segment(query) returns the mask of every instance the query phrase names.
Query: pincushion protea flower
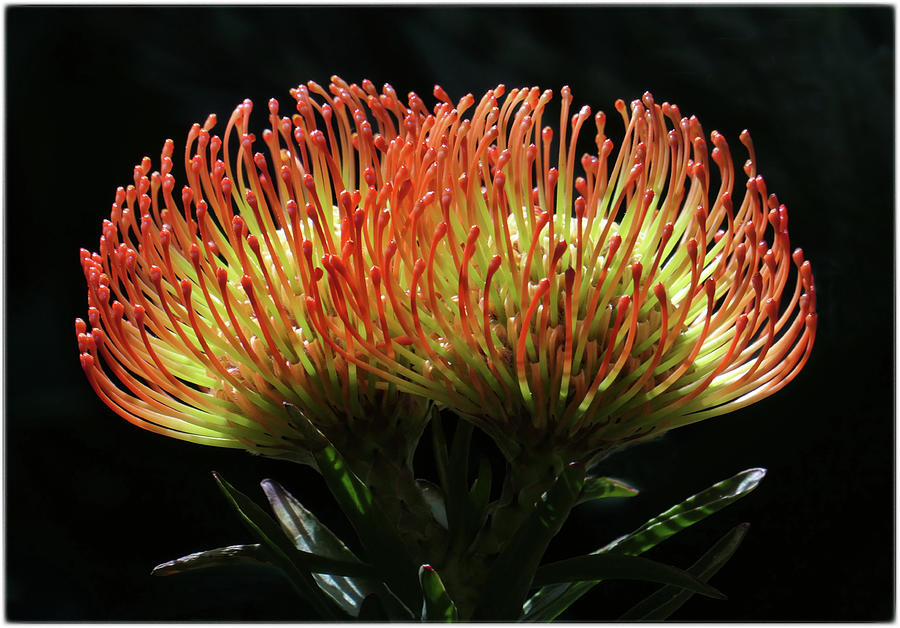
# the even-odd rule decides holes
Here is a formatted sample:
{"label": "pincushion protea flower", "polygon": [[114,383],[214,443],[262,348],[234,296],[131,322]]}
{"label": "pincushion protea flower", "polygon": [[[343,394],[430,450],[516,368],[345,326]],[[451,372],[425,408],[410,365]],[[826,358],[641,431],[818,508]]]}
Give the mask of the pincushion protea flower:
{"label": "pincushion protea flower", "polygon": [[[173,140],[164,142],[160,171],[151,173],[151,160],[146,157],[134,169],[134,184],[117,190],[109,220],[105,220],[97,254],[81,250],[81,261],[88,286],[90,333],[82,320],[75,321],[82,366],[99,397],[118,414],[145,429],[192,442],[311,462],[304,439],[281,405],[289,401],[354,459],[361,477],[378,461],[399,465],[408,460],[426,422],[430,401],[398,393],[396,386],[379,381],[317,339],[304,299],[311,293],[327,304],[318,309],[338,317],[317,286],[325,268],[332,269],[331,256],[355,233],[351,207],[360,203],[359,193],[346,190],[337,171],[333,181],[317,172],[307,159],[321,160],[322,131],[316,130],[311,108],[295,119],[279,118],[275,100],[269,106],[272,128],[262,134],[280,177],[269,175],[264,155],[253,152],[254,136],[247,131],[252,102],[246,101],[236,108],[227,123],[223,139],[209,133],[216,123],[215,114],[190,129],[183,155],[188,184],[181,190],[181,206],[174,199]],[[340,339],[343,354],[354,354],[354,339],[345,333]],[[341,204],[332,209],[332,190]]]}
{"label": "pincushion protea flower", "polygon": [[[774,393],[794,378],[808,359],[816,331],[815,294],[810,265],[800,249],[790,252],[787,211],[758,174],[749,132],[739,137],[751,155],[743,169],[748,178],[739,204],[732,199],[735,177],[729,147],[720,132],[710,134],[711,153],[697,118],[683,118],[674,104],[657,105],[649,93],[629,107],[615,103],[626,127],[623,148],[616,154],[605,132],[605,114],[595,114],[597,154],[581,156],[582,177],[575,174],[577,137],[592,113],[585,106],[569,120],[572,92],[563,87],[557,155],[551,156],[554,130],[540,125],[551,91],[513,89],[501,104],[503,85],[485,94],[470,117],[463,117],[475,101],[469,94],[454,106],[438,86],[434,93],[440,101],[430,113],[414,93],[403,108],[388,90],[382,94],[334,79],[327,106],[350,110],[360,132],[352,136],[348,117],[341,116],[341,142],[319,143],[322,180],[355,162],[367,175],[367,201],[355,215],[363,235],[326,275],[332,291],[346,296],[342,325],[332,326],[316,314],[312,321],[340,354],[339,338],[350,334],[383,364],[383,372],[397,373],[481,426],[510,456],[523,447],[566,452],[556,460],[584,459],[685,424],[735,410]],[[403,118],[391,143],[367,130],[366,106],[388,136],[395,133],[386,111]],[[361,295],[369,295],[387,311],[356,307]],[[795,287],[784,297],[792,264],[796,267]],[[712,163],[719,171],[719,189],[711,191]],[[309,298],[310,311],[319,312],[319,299]],[[417,369],[397,362],[399,354]]]}

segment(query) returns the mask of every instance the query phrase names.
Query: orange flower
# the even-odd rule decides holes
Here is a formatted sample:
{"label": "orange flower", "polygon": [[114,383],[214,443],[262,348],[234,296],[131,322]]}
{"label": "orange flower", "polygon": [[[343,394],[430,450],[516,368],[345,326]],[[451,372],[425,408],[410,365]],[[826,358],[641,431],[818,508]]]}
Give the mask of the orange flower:
{"label": "orange flower", "polygon": [[[352,336],[345,334],[339,339],[347,360],[318,339],[304,300],[312,293],[324,303],[318,313],[339,320],[344,312],[331,307],[328,294],[317,295],[323,269],[335,269],[330,259],[354,232],[352,210],[361,201],[344,164],[345,188],[339,170],[329,170],[322,158],[324,137],[309,106],[293,119],[278,116],[278,102],[269,103],[271,128],[261,134],[276,176],[270,175],[267,157],[253,149],[256,138],[249,132],[250,100],[239,105],[227,122],[223,139],[210,133],[216,122],[215,114],[190,129],[184,155],[187,184],[181,190],[181,205],[174,199],[173,141],[165,141],[159,172],[151,172],[151,160],[146,156],[134,170],[134,185],[118,189],[96,253],[81,250],[81,261],[88,286],[90,333],[82,320],[75,321],[82,366],[99,397],[121,416],[145,429],[184,440],[311,462],[303,437],[284,410],[283,402],[294,404],[347,454],[370,461],[379,451],[400,465],[410,457],[427,420],[430,401],[398,392],[398,386],[358,369]],[[335,298],[336,308],[346,307],[344,298]]]}
{"label": "orange flower", "polygon": [[[381,138],[359,126],[355,136],[347,123],[341,142],[320,145],[322,162],[347,164],[358,146],[359,169],[372,174],[359,221],[365,234],[353,255],[345,255],[347,273],[327,270],[328,286],[352,285],[346,294],[381,296],[386,312],[366,347],[387,372],[402,372],[395,355],[378,348],[394,346],[428,378],[415,384],[485,429],[511,457],[521,448],[565,449],[567,458],[587,458],[683,425],[738,409],[776,392],[796,376],[809,357],[816,330],[815,293],[810,266],[799,249],[791,253],[786,210],[758,174],[749,132],[740,136],[751,157],[743,168],[748,179],[739,203],[732,200],[735,176],[729,147],[721,133],[710,134],[711,152],[696,118],[683,118],[674,104],[657,105],[649,93],[628,108],[621,100],[615,105],[626,126],[623,147],[617,153],[605,133],[605,114],[594,115],[596,153],[577,160],[584,172],[576,174],[576,140],[592,113],[587,106],[569,119],[572,95],[563,87],[557,154],[551,155],[555,131],[540,124],[552,93],[535,88],[489,91],[476,106],[470,94],[454,105],[438,86],[434,94],[440,101],[430,113],[414,93],[404,108],[388,90],[381,95],[334,79],[328,104],[351,111],[358,125],[370,115],[381,124]],[[360,329],[369,313],[344,322],[343,328],[316,324],[326,340]],[[718,189],[711,189],[713,163],[718,171]],[[388,109],[398,117],[397,130],[386,117]],[[793,290],[787,286],[792,265],[796,267]]]}

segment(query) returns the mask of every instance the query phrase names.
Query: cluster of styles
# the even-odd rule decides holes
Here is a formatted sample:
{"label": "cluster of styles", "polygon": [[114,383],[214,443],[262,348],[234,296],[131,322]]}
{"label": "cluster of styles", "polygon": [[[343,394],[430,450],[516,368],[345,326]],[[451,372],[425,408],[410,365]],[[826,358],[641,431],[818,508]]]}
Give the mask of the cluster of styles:
{"label": "cluster of styles", "polygon": [[[815,290],[809,261],[789,244],[787,211],[759,176],[749,132],[739,135],[749,155],[738,183],[729,145],[716,130],[706,139],[699,122],[647,93],[638,101],[614,103],[625,128],[619,151],[605,134],[606,116],[585,106],[573,114],[571,90],[562,88],[558,130],[543,125],[551,90],[496,88],[477,101],[470,93],[454,104],[439,86],[431,109],[413,92],[403,103],[390,85],[350,84],[334,76],[326,89],[313,82],[291,89],[296,113],[284,115],[277,100],[268,101],[268,125],[259,138],[250,130],[252,103],[247,99],[230,115],[221,136],[214,134],[216,115],[190,129],[184,151],[185,186],[176,192],[173,140],[166,140],[157,172],[147,156],[134,169],[132,184],[118,190],[96,252],[80,251],[88,289],[88,321],[75,321],[81,364],[96,393],[114,411],[140,428],[196,443],[239,449],[322,468],[320,451],[332,447],[404,536],[412,563],[436,565],[459,610],[471,616],[479,583],[489,582],[491,564],[571,462],[589,466],[616,449],[657,437],[668,430],[738,409],[775,393],[793,379],[808,360],[816,332]],[[411,458],[428,423],[439,419],[437,410],[451,412],[492,439],[509,464],[501,497],[487,509],[463,547],[449,542],[433,502],[449,496],[414,480]],[[576,156],[584,124],[594,127],[596,153]]]}

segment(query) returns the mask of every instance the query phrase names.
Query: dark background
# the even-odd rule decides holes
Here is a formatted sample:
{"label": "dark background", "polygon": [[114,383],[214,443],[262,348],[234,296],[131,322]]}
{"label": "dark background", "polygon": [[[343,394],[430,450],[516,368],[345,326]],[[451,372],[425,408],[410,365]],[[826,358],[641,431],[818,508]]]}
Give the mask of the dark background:
{"label": "dark background", "polygon": [[[333,72],[351,81],[390,82],[401,95],[413,89],[429,102],[436,82],[455,99],[468,92],[479,96],[498,83],[573,88],[576,104],[606,110],[615,129],[614,99],[632,100],[648,89],[727,136],[739,165],[745,157],[736,136],[750,127],[767,184],[789,208],[792,239],[813,263],[818,294],[819,332],[812,360],[796,381],[773,397],[747,409],[685,429],[606,460],[602,470],[644,489],[639,497],[576,511],[551,551],[555,557],[593,549],[702,488],[751,466],[768,467],[769,475],[752,495],[662,545],[651,556],[687,567],[719,536],[742,520],[753,524],[743,547],[712,582],[731,597],[725,602],[693,598],[676,617],[685,620],[888,620],[894,613],[893,237],[894,231],[894,15],[892,7],[716,8],[524,7],[352,8],[8,8],[5,205],[6,301],[6,613],[9,620],[66,620],[313,619],[276,573],[234,569],[151,579],[152,565],[201,549],[251,540],[216,490],[208,471],[216,468],[241,489],[261,499],[256,483],[266,476],[281,480],[340,533],[351,532],[315,475],[304,468],[162,438],[131,427],[96,400],[79,367],[72,319],[87,312],[78,248],[94,249],[116,188],[131,181],[132,167],[145,153],[157,161],[165,137],[180,145],[191,123],[215,110],[222,121],[245,96],[262,106],[270,95],[289,102],[288,89],[311,78],[325,85]],[[651,588],[625,583],[601,586],[570,610],[569,619],[612,619]]]}

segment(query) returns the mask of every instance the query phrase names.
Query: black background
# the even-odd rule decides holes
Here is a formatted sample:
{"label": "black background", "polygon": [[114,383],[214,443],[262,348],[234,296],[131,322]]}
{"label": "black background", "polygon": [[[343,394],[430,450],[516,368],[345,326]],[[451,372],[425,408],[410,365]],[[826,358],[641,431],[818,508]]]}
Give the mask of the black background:
{"label": "black background", "polygon": [[[685,620],[887,620],[894,614],[893,238],[894,230],[894,16],[892,7],[712,8],[522,7],[350,8],[7,8],[6,206],[6,611],[9,620],[314,619],[277,574],[236,569],[151,579],[151,566],[192,551],[251,540],[218,493],[208,471],[216,468],[241,489],[261,499],[256,483],[265,476],[279,479],[345,537],[351,532],[314,473],[291,465],[165,439],[129,426],[95,399],[79,367],[72,320],[87,312],[78,248],[95,248],[116,187],[130,182],[133,165],[145,154],[157,159],[165,137],[182,142],[191,123],[214,111],[224,120],[239,100],[250,96],[260,109],[271,95],[287,103],[289,88],[312,78],[324,85],[333,72],[350,81],[390,82],[401,95],[413,89],[430,103],[432,86],[439,82],[454,99],[497,85],[572,86],[576,103],[611,112],[609,128],[616,128],[613,100],[635,98],[648,89],[726,135],[739,162],[745,158],[736,136],[750,127],[767,184],[789,208],[792,239],[813,263],[818,293],[819,333],[811,362],[796,381],[769,400],[607,459],[602,470],[642,488],[640,497],[576,511],[550,552],[556,557],[594,549],[703,487],[748,467],[765,466],[770,474],[752,495],[658,548],[651,555],[686,567],[720,535],[741,520],[753,523],[743,547],[712,582],[731,597],[727,602],[693,598],[676,617]],[[653,587],[619,583],[601,586],[570,610],[569,619],[611,619]]]}

